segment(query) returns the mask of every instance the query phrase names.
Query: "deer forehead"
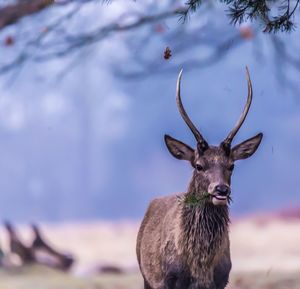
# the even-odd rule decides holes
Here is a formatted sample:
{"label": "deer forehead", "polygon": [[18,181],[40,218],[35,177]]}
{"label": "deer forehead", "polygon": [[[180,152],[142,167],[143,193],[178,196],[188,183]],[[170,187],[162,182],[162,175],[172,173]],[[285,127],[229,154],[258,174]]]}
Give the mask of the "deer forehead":
{"label": "deer forehead", "polygon": [[227,163],[231,161],[229,157],[227,156],[222,148],[214,146],[210,146],[204,153],[202,153],[197,150],[195,152],[195,159],[196,163],[199,162],[204,161],[208,164],[214,165],[212,164],[218,164]]}

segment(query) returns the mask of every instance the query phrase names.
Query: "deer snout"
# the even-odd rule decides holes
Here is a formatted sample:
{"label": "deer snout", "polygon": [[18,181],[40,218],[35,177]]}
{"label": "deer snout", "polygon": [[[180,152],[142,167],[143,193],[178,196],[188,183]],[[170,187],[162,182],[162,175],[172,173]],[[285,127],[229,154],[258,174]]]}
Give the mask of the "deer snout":
{"label": "deer snout", "polygon": [[228,197],[230,195],[231,191],[230,187],[226,185],[217,185],[215,188],[215,192],[220,196],[224,197]]}
{"label": "deer snout", "polygon": [[229,195],[230,197],[231,190],[229,186],[224,184],[214,186],[214,191],[212,195],[212,203],[215,205],[227,205],[229,200]]}

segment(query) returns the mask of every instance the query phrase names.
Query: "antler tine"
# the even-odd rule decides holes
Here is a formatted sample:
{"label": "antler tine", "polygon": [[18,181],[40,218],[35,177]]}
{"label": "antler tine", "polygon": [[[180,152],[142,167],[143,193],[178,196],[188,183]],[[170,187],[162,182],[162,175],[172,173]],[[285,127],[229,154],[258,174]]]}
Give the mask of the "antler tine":
{"label": "antler tine", "polygon": [[231,143],[233,139],[239,130],[245,120],[251,105],[253,92],[252,89],[252,85],[248,68],[246,65],[246,75],[248,87],[248,92],[247,101],[244,108],[243,112],[240,117],[240,118],[234,127],[223,142],[222,143],[221,145],[226,149],[230,149],[231,145]]}
{"label": "antler tine", "polygon": [[188,126],[192,132],[198,143],[198,147],[202,150],[205,150],[208,146],[208,144],[201,134],[194,125],[188,116],[184,108],[181,100],[180,87],[181,79],[183,70],[181,68],[181,70],[178,77],[176,89],[176,100],[177,106],[179,110],[180,114],[185,122]]}

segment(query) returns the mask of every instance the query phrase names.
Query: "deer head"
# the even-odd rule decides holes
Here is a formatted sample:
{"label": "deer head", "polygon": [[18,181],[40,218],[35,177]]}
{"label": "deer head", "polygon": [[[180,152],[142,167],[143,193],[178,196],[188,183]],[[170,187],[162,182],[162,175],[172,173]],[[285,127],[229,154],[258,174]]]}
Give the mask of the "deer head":
{"label": "deer head", "polygon": [[180,71],[177,82],[176,96],[176,100],[179,111],[183,119],[192,132],[197,142],[195,150],[186,144],[165,134],[165,142],[169,151],[175,158],[189,161],[194,169],[193,175],[188,192],[200,195],[208,192],[210,201],[215,205],[227,205],[230,198],[231,190],[230,186],[231,182],[231,177],[234,167],[234,162],[241,159],[246,159],[255,153],[263,137],[262,132],[233,147],[231,146],[233,139],[244,122],[249,110],[252,100],[252,85],[248,69],[246,66],[246,74],[248,86],[248,95],[246,104],[240,118],[225,140],[218,146],[210,146],[192,122],[186,112],[181,101],[180,86],[182,74],[182,70]]}

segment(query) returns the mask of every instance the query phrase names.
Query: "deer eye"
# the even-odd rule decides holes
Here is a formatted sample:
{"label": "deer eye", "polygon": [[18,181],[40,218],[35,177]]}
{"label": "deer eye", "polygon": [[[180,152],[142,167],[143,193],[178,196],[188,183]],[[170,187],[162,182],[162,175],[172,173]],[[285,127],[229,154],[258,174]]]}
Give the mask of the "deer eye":
{"label": "deer eye", "polygon": [[234,164],[232,164],[229,168],[230,171],[233,171],[234,168]]}
{"label": "deer eye", "polygon": [[195,166],[197,170],[198,171],[202,171],[203,169],[203,168],[200,164],[196,164]]}

